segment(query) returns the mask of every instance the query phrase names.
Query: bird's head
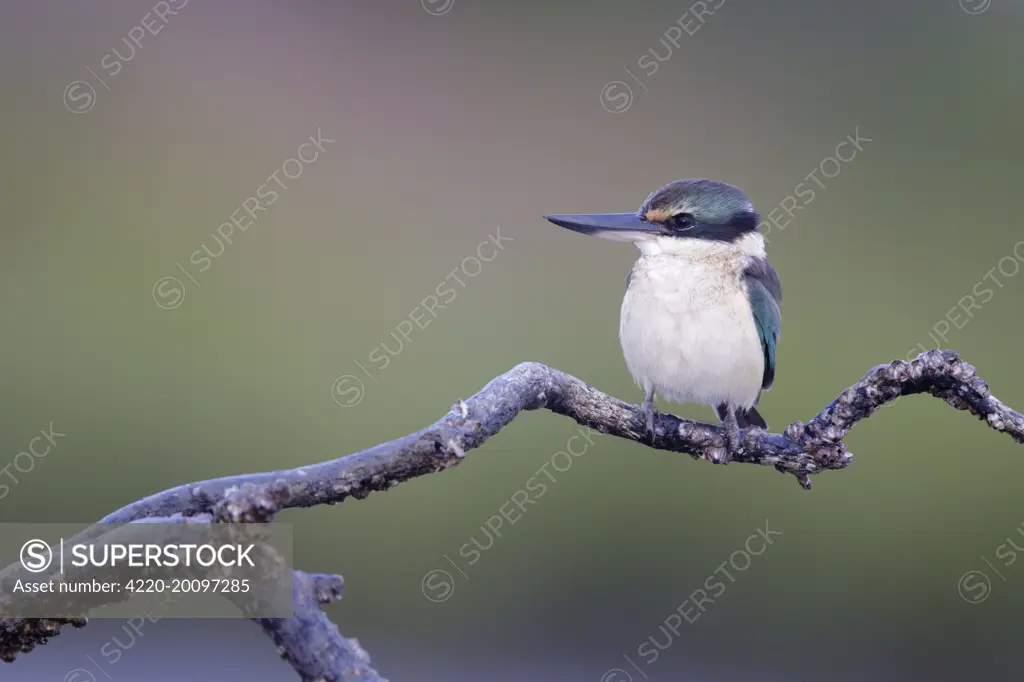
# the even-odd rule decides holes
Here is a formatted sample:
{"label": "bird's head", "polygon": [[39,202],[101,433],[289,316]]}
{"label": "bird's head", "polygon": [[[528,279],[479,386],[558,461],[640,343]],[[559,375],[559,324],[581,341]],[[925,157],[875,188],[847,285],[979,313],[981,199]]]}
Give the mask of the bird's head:
{"label": "bird's head", "polygon": [[672,251],[684,241],[703,240],[731,243],[758,231],[759,217],[746,195],[738,188],[729,184],[708,179],[681,179],[668,184],[651,194],[636,213],[557,215],[544,216],[552,223],[578,232],[616,241],[634,242],[643,250],[650,248],[662,251]]}

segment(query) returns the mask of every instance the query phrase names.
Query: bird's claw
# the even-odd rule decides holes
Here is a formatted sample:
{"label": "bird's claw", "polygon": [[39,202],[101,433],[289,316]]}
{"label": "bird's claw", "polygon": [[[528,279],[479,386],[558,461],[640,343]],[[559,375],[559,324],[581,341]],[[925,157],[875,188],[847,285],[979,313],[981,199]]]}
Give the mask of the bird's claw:
{"label": "bird's claw", "polygon": [[733,460],[733,458],[742,452],[743,435],[737,424],[733,423],[725,423],[726,447],[716,463],[726,464]]}
{"label": "bird's claw", "polygon": [[656,430],[655,423],[659,413],[652,401],[645,400],[641,407],[641,412],[644,419],[644,424],[649,443],[651,446],[655,445],[656,439]]}

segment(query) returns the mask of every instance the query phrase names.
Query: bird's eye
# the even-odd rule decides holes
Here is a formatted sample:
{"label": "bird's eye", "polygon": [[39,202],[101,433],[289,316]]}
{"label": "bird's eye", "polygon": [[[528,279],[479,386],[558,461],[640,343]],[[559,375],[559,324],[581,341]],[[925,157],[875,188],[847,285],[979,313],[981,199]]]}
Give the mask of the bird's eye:
{"label": "bird's eye", "polygon": [[691,228],[695,225],[695,219],[693,215],[689,213],[680,213],[671,217],[671,226],[677,230],[687,230]]}

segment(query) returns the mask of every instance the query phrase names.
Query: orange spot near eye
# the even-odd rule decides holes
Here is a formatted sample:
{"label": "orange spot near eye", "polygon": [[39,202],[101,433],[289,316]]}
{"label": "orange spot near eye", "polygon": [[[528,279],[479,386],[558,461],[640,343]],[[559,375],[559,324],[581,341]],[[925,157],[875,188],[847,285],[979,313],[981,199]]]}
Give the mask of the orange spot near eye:
{"label": "orange spot near eye", "polygon": [[666,211],[659,209],[651,209],[645,215],[645,219],[649,222],[665,222],[669,216]]}

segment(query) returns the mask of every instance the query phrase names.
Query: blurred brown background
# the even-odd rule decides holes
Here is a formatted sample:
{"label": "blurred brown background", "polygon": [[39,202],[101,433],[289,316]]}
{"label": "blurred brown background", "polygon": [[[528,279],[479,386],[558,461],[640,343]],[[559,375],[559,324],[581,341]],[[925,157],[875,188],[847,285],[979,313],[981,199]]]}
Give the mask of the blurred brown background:
{"label": "blurred brown background", "polygon": [[[4,221],[0,233],[0,467],[8,465],[1,521],[91,521],[137,498],[187,481],[327,460],[418,429],[519,361],[541,360],[630,402],[643,398],[624,367],[617,338],[619,303],[635,248],[582,238],[542,221],[545,212],[633,211],[652,190],[678,177],[709,176],[742,186],[765,216],[807,181],[817,193],[767,247],[786,290],[777,382],[760,407],[774,429],[809,418],[869,368],[941,342],[974,364],[1002,401],[1024,409],[1024,371],[1019,361],[1024,279],[1019,219],[1024,5],[1015,0],[786,2],[483,2],[479,0],[168,2],[178,13],[156,24],[151,2],[4,4],[0,18]],[[395,680],[1002,680],[1018,668],[1024,561],[1008,564],[996,551],[1023,524],[1024,449],[935,399],[914,396],[864,422],[847,440],[857,458],[847,471],[816,476],[812,493],[768,468],[720,467],[603,436],[471,565],[459,548],[488,539],[481,527],[578,431],[576,424],[546,412],[525,414],[456,469],[337,507],[292,512],[299,567],[345,575],[346,599],[329,610],[345,634],[358,637],[383,675]],[[0,672],[5,680],[293,679],[256,627],[247,623],[160,621],[129,640],[121,622],[105,621],[66,634]],[[782,534],[651,662],[639,652],[672,612],[765,523]],[[456,296],[381,369],[379,344],[397,349],[394,329],[500,226],[506,247],[473,278],[457,271]],[[216,229],[236,212],[318,130],[329,140],[315,162],[282,169],[275,202],[202,269]],[[50,422],[63,436],[47,457],[13,460]],[[851,161],[832,166],[837,144],[856,132],[869,140]],[[681,415],[712,419],[707,407],[663,405]],[[124,654],[114,663],[99,650],[117,636]],[[981,309],[949,313],[973,290]],[[126,61],[143,19],[152,26]]]}

